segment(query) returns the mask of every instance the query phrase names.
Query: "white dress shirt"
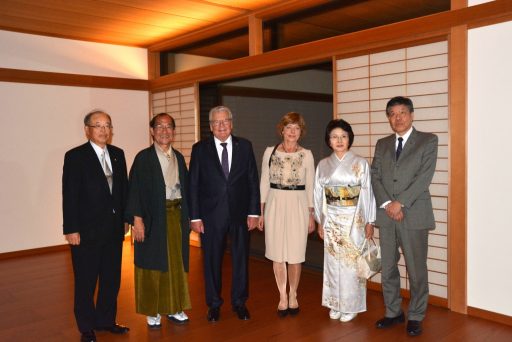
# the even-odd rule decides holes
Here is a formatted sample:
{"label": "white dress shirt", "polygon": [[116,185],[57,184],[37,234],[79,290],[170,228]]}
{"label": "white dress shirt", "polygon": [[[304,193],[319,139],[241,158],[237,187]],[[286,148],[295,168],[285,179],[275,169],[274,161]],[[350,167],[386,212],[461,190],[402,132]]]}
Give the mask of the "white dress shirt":
{"label": "white dress shirt", "polygon": [[89,141],[93,148],[96,153],[102,167],[103,169],[102,160],[102,154],[105,153],[105,160],[109,167],[112,173],[113,173],[112,163],[111,162],[107,148],[102,148],[93,142],[91,141]]}
{"label": "white dress shirt", "polygon": [[[232,140],[232,136],[230,135],[226,141],[223,141],[227,143],[226,147],[228,155],[228,160],[229,170],[231,170],[232,152],[233,147]],[[221,144],[222,142],[218,138],[214,137],[214,140],[216,148],[218,153],[219,160],[222,164],[222,156],[223,148]]]}

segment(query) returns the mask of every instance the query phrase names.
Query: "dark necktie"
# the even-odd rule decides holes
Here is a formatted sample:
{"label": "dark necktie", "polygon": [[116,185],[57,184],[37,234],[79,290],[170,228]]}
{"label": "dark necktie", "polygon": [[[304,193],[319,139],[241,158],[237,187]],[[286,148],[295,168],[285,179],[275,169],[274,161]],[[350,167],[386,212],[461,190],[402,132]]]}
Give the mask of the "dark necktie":
{"label": "dark necktie", "polygon": [[403,139],[404,138],[400,137],[398,139],[398,145],[396,151],[396,160],[398,160],[403,148],[402,141],[403,143]]}
{"label": "dark necktie", "polygon": [[221,165],[226,179],[228,178],[229,174],[229,165],[227,147],[227,143],[223,142],[225,143],[221,143],[221,145],[223,148],[222,154],[221,157]]}

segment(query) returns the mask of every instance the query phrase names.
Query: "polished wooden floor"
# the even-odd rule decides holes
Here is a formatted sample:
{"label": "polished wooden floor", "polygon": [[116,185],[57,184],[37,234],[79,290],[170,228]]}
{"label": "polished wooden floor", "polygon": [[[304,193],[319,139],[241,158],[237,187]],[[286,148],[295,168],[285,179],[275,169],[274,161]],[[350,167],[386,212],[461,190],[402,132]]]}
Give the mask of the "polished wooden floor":
{"label": "polished wooden floor", "polygon": [[[347,323],[330,320],[327,309],[321,306],[321,274],[311,271],[303,273],[299,295],[301,311],[298,316],[279,319],[275,314],[278,298],[270,261],[252,260],[250,264],[250,298],[247,304],[253,319],[242,322],[231,312],[229,302],[230,257],[225,258],[224,275],[224,294],[225,304],[222,309],[220,321],[212,324],[205,320],[206,308],[204,303],[201,255],[200,249],[192,248],[191,254],[190,291],[193,308],[187,312],[191,321],[183,327],[164,321],[160,331],[147,330],[145,317],[134,313],[132,246],[126,241],[124,248],[123,274],[118,309],[118,322],[129,326],[132,330],[125,336],[114,336],[108,333],[97,333],[98,341],[288,341],[403,341],[411,339],[418,341],[512,341],[512,327],[451,312],[447,309],[430,306],[424,325],[425,333],[419,337],[407,337],[404,324],[384,331],[375,329],[374,322],[383,315],[383,301],[379,292],[368,291],[368,311],[358,316],[354,321]],[[69,253],[65,251],[4,260],[0,261],[0,341],[24,342],[29,341],[79,341],[79,335],[74,320],[71,266]]]}

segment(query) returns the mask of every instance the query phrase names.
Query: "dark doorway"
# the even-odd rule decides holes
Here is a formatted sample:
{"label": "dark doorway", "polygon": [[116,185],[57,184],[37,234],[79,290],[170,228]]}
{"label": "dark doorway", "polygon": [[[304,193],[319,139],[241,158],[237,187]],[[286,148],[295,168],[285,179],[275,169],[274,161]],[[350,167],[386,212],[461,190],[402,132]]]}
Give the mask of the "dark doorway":
{"label": "dark doorway", "polygon": [[[202,85],[200,89],[200,123],[201,139],[210,135],[208,120],[208,113],[211,108],[218,105],[228,106],[233,111],[233,134],[247,138],[252,142],[259,171],[261,172],[262,157],[266,147],[275,145],[281,141],[276,132],[276,126],[280,118],[288,112],[295,111],[300,113],[305,117],[307,128],[307,134],[299,143],[312,151],[315,159],[315,165],[330,153],[324,142],[324,130],[327,122],[333,118],[332,81],[332,72],[331,63],[278,73],[255,78],[212,84]],[[323,243],[315,233],[309,236],[305,266],[319,269],[323,268]],[[265,248],[264,233],[256,231],[251,234],[251,255],[264,258]]]}

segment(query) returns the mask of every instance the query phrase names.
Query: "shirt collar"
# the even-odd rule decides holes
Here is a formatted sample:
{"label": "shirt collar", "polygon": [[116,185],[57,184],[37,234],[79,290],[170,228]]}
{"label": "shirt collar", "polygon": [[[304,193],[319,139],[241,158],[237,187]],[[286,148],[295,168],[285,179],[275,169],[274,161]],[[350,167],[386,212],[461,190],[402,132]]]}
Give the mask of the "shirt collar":
{"label": "shirt collar", "polygon": [[156,142],[152,144],[157,152],[157,153],[161,153],[163,156],[168,155],[172,155],[173,153],[172,146],[170,146],[167,152],[164,152],[164,151]]}
{"label": "shirt collar", "polygon": [[[228,146],[232,144],[232,136],[230,135],[224,142],[227,143],[227,147]],[[222,142],[221,140],[214,136],[214,139],[216,146],[220,146],[220,145]]]}
{"label": "shirt collar", "polygon": [[104,147],[106,148],[102,148],[93,142],[89,140],[90,143],[97,155],[100,157],[103,152],[105,152],[105,155],[108,156],[108,150],[106,146]]}
{"label": "shirt collar", "polygon": [[413,126],[410,127],[410,128],[404,135],[400,136],[399,134],[395,133],[396,137],[397,140],[400,137],[404,138],[403,139],[403,143],[405,143],[407,141],[411,134],[413,130]]}

